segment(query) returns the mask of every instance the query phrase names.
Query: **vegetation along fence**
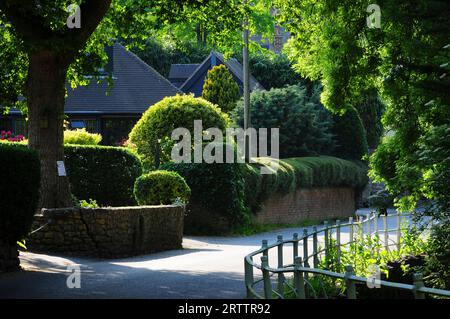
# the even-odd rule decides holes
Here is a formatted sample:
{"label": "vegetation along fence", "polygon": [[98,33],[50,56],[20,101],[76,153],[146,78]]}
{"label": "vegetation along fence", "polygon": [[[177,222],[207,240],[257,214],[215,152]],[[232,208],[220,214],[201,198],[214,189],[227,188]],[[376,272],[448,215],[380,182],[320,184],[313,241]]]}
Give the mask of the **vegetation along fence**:
{"label": "vegetation along fence", "polygon": [[[423,299],[427,294],[444,297],[450,297],[450,291],[425,287],[420,273],[414,273],[414,284],[398,283],[355,275],[353,265],[345,265],[342,272],[331,271],[330,263],[341,266],[341,254],[346,247],[365,239],[374,240],[378,243],[377,252],[384,251],[399,251],[402,240],[402,231],[411,227],[411,223],[414,223],[411,215],[398,213],[383,215],[372,213],[366,217],[360,216],[355,220],[350,216],[348,223],[342,224],[339,220],[334,223],[324,222],[323,226],[313,228],[312,233],[305,229],[301,237],[295,233],[292,239],[284,240],[281,235],[276,242],[269,245],[267,240],[263,240],[261,248],[246,256],[244,260],[245,268],[245,282],[248,298],[266,299],[277,298],[282,299],[290,297],[301,299],[318,297],[312,283],[316,278],[333,279],[342,283],[342,287],[348,299],[356,299],[357,293],[357,284],[372,284],[378,287],[389,287],[401,290],[411,291],[415,298]],[[262,277],[253,273],[255,269],[261,271]],[[273,258],[270,263],[277,263],[276,267],[269,265],[270,255]],[[261,264],[254,261],[260,256]],[[299,248],[303,250],[302,258],[299,254]]]}

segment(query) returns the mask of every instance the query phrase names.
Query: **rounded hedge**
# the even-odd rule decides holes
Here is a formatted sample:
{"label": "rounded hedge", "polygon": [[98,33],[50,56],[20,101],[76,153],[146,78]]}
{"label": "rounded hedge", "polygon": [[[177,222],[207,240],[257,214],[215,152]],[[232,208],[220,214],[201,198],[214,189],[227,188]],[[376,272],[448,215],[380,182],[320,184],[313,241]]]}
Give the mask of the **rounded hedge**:
{"label": "rounded hedge", "polygon": [[178,199],[184,202],[188,202],[191,192],[191,191],[184,178],[177,173],[163,170],[159,170],[157,171],[153,171],[147,174],[142,175],[136,180],[134,188],[134,193],[136,200],[139,205],[167,205],[172,204]]}
{"label": "rounded hedge", "polygon": [[32,221],[38,205],[40,181],[40,164],[38,156],[36,152],[29,149],[25,146],[5,143],[0,143],[0,240],[13,244],[17,241],[24,239],[31,229]]}
{"label": "rounded hedge", "polygon": [[191,95],[178,95],[171,97],[167,97],[150,107],[143,115],[132,130],[129,137],[131,143],[135,145],[136,149],[142,160],[145,167],[150,168],[154,167],[157,150],[158,140],[161,140],[160,153],[161,162],[169,162],[172,148],[175,142],[171,140],[171,136],[174,129],[182,127],[188,129],[191,133],[191,145],[193,145],[194,133],[194,120],[202,120],[202,125],[204,130],[213,127],[223,130],[225,130],[229,123],[229,119],[227,115],[221,111],[219,107],[201,98],[195,98]]}

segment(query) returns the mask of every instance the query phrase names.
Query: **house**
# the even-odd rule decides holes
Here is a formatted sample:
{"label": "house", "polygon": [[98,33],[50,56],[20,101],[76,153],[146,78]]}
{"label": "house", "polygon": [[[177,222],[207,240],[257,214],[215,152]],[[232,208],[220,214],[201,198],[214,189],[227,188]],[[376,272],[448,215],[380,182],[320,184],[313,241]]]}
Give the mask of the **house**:
{"label": "house", "polygon": [[[179,89],[185,93],[193,93],[196,97],[201,96],[207,72],[215,66],[221,64],[225,65],[240,88],[242,94],[243,89],[243,66],[236,59],[232,58],[226,60],[222,54],[212,51],[206,59],[200,65],[191,64],[187,65],[181,64],[175,64],[171,66],[169,80],[174,84],[178,86],[179,84]],[[261,84],[252,76],[250,76],[250,91],[259,90],[264,90]],[[181,80],[185,81],[180,85]]]}
{"label": "house", "polygon": [[[88,86],[80,86],[74,89],[67,85],[67,96],[65,104],[65,113],[68,118],[69,124],[72,129],[85,127],[88,132],[100,133],[103,137],[102,144],[115,145],[127,138],[130,131],[140,117],[149,107],[167,96],[172,96],[183,93],[165,78],[131,52],[117,42],[111,47],[107,48],[109,59],[104,78],[103,76],[98,83],[94,78]],[[24,134],[26,125],[19,110],[11,110],[9,118],[0,122],[0,129],[7,129],[12,131],[16,134]],[[107,73],[112,73],[112,86],[108,85]]]}

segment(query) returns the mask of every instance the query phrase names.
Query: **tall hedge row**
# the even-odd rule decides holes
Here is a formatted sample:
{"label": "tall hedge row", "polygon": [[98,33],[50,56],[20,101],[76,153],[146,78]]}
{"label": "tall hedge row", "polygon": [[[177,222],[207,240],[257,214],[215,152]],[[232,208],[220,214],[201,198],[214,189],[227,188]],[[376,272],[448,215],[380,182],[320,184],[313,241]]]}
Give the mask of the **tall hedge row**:
{"label": "tall hedge row", "polygon": [[367,168],[361,164],[329,156],[293,158],[281,160],[279,168],[275,174],[261,174],[261,167],[270,168],[269,159],[258,159],[258,163],[250,164],[179,164],[171,163],[163,165],[163,169],[176,171],[185,178],[192,191],[185,223],[185,234],[221,234],[226,233],[250,221],[250,214],[258,212],[263,202],[275,193],[285,194],[300,188],[344,186],[362,189],[367,182]]}
{"label": "tall hedge row", "polygon": [[65,145],[66,166],[67,172],[71,186],[72,193],[79,199],[87,200],[92,199],[96,200],[99,205],[106,206],[121,206],[136,205],[133,193],[134,184],[136,179],[142,174],[142,169],[140,161],[137,156],[125,148],[102,146]]}
{"label": "tall hedge row", "polygon": [[40,165],[38,156],[36,152],[29,149],[25,146],[17,144],[0,143],[0,241],[5,241],[12,244],[19,240],[24,239],[30,230],[32,224],[33,216],[37,208],[39,196],[40,174]]}

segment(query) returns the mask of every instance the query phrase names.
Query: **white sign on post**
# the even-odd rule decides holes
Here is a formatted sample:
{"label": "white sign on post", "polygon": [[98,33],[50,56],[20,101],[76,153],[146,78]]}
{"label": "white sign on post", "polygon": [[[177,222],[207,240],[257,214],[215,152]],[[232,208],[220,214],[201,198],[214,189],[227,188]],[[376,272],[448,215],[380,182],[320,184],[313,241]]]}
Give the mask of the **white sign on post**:
{"label": "white sign on post", "polygon": [[65,168],[64,161],[57,161],[57,164],[58,176],[66,176],[66,172]]}

